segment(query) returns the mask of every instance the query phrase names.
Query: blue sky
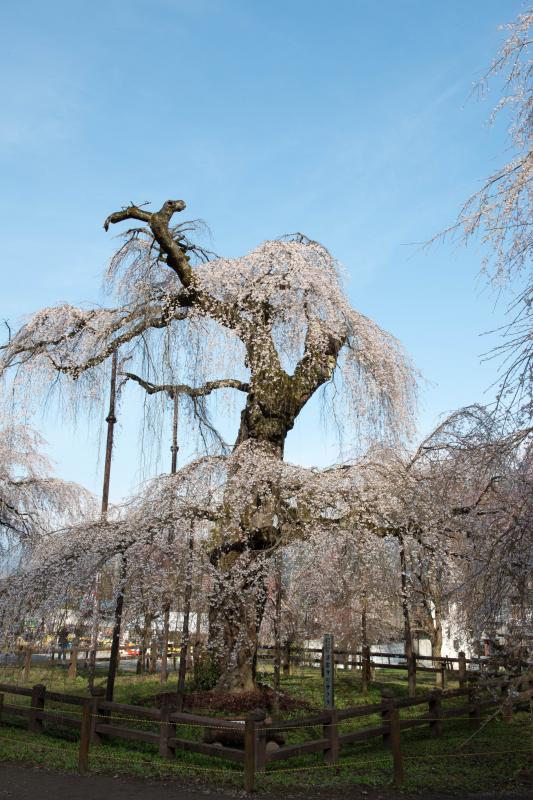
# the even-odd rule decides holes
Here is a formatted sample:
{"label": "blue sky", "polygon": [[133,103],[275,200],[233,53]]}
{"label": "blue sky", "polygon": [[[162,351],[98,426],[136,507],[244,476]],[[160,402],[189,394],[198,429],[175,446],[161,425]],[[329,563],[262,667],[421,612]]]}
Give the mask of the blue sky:
{"label": "blue sky", "polygon": [[[496,379],[496,364],[480,364],[480,357],[497,339],[479,335],[501,324],[506,298],[498,301],[478,277],[481,250],[473,245],[464,251],[449,243],[425,251],[415,246],[452,221],[462,202],[505,157],[505,126],[487,127],[485,122],[498,96],[494,93],[481,103],[469,96],[473,81],[480,77],[504,38],[497,26],[515,17],[525,6],[513,0],[402,0],[314,3],[302,0],[193,0],[29,2],[4,4],[1,15],[0,50],[1,111],[0,116],[0,238],[3,285],[0,314],[14,325],[22,315],[62,300],[77,303],[99,300],[100,273],[113,249],[113,239],[101,229],[105,215],[130,201],[159,204],[169,197],[185,198],[190,216],[205,218],[212,232],[212,246],[218,253],[236,257],[265,239],[298,229],[323,242],[345,265],[350,275],[348,290],[353,305],[402,340],[425,379],[421,393],[419,430],[426,434],[443,413],[468,403],[490,399],[485,390]],[[73,432],[49,415],[38,423],[48,440],[59,474],[99,490],[98,443],[83,423]],[[336,459],[334,437],[320,428],[317,404],[310,404],[288,439],[287,458],[301,463],[322,465]],[[135,394],[123,401],[111,489],[114,500],[126,494],[137,480]]]}

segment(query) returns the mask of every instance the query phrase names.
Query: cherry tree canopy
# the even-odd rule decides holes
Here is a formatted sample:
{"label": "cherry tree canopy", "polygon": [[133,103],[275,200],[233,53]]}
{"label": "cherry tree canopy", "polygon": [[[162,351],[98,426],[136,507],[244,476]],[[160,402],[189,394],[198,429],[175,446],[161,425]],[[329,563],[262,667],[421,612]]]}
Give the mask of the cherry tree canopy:
{"label": "cherry tree canopy", "polygon": [[[299,234],[263,244],[241,259],[215,258],[192,242],[194,223],[174,224],[173,217],[185,208],[183,200],[167,201],[157,213],[132,205],[107,217],[105,228],[123,222],[132,223],[106,274],[106,285],[117,301],[113,307],[85,310],[63,305],[36,313],[3,349],[2,372],[11,369],[18,392],[32,399],[40,387],[54,384],[72,392],[74,403],[101,397],[104,360],[119,348],[124,375],[148,393],[187,397],[201,425],[213,431],[206,409],[205,400],[217,390],[234,390],[244,397],[238,434],[230,457],[222,462],[209,457],[197,463],[190,497],[208,490],[210,501],[199,500],[200,515],[209,521],[208,559],[217,575],[210,612],[210,638],[220,641],[221,684],[230,689],[250,687],[258,629],[263,611],[263,559],[291,536],[304,536],[310,528],[339,524],[352,504],[342,468],[323,475],[287,465],[282,461],[285,440],[303,407],[316,391],[330,383],[336,417],[351,421],[353,429],[369,437],[396,440],[410,427],[414,403],[414,372],[399,343],[369,319],[351,308],[343,291],[338,265],[324,246]],[[173,509],[180,507],[179,489],[171,492]]]}

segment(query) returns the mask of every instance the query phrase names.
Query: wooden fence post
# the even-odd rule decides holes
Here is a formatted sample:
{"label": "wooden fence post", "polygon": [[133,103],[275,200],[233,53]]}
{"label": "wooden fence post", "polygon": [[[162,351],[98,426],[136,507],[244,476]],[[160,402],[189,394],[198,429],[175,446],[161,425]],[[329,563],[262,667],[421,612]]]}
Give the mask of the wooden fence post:
{"label": "wooden fence post", "polygon": [[404,781],[403,762],[401,748],[401,735],[399,713],[398,708],[392,708],[390,716],[390,742],[392,751],[393,763],[393,782],[395,787],[400,788]]}
{"label": "wooden fence post", "polygon": [[46,689],[45,685],[41,684],[37,684],[33,686],[31,698],[31,707],[28,725],[28,730],[35,732],[42,732],[43,721],[37,717],[39,711],[44,709]]}
{"label": "wooden fence post", "polygon": [[371,680],[371,653],[369,645],[363,645],[362,650],[362,693],[366,695],[368,692],[368,687]]}
{"label": "wooden fence post", "polygon": [[447,683],[448,685],[447,676],[446,660],[442,660],[440,663],[440,671],[441,675],[440,680],[441,685],[440,687],[444,692],[447,688]]}
{"label": "wooden fence post", "polygon": [[324,709],[333,709],[335,704],[334,699],[334,680],[335,676],[334,663],[335,659],[334,648],[334,639],[332,634],[325,634],[323,638],[323,646],[322,650],[323,664],[323,677]]}
{"label": "wooden fence post", "polygon": [[96,732],[96,727],[98,723],[99,715],[99,707],[100,697],[94,697],[89,701],[90,713],[90,740],[92,744],[101,744],[101,739],[100,735]]}
{"label": "wooden fence post", "polygon": [[394,699],[393,692],[389,689],[381,689],[381,695],[382,709],[381,711],[382,723],[386,728],[383,734],[383,740],[384,744],[390,744],[390,723],[392,712],[394,709]]}
{"label": "wooden fence post", "polygon": [[244,769],[244,788],[245,792],[249,793],[253,792],[254,787],[256,760],[256,713],[250,712],[245,719],[244,732],[244,748],[245,752]]}
{"label": "wooden fence post", "polygon": [[428,704],[429,716],[429,727],[431,736],[435,737],[439,737],[442,732],[441,709],[441,692],[438,690],[434,690],[430,695]]}
{"label": "wooden fence post", "polygon": [[467,678],[466,657],[464,651],[460,651],[458,655],[458,659],[459,683],[460,688],[464,688],[467,682]]}
{"label": "wooden fence post", "polygon": [[408,684],[408,693],[409,697],[416,697],[416,654],[412,653],[411,655],[407,657]]}
{"label": "wooden fence post", "polygon": [[68,671],[68,676],[69,680],[75,680],[77,676],[77,666],[78,652],[78,648],[77,644],[73,644],[70,655],[70,663]]}
{"label": "wooden fence post", "polygon": [[89,767],[89,761],[88,761],[92,727],[92,706],[91,701],[86,701],[83,706],[80,733],[79,755],[78,762],[78,766],[80,774],[87,774]]}
{"label": "wooden fence post", "polygon": [[267,734],[267,730],[265,727],[266,711],[258,710],[255,716],[256,728],[255,757],[255,770],[259,773],[264,773],[266,770],[266,756]]}
{"label": "wooden fence post", "polygon": [[175,754],[175,747],[169,744],[169,739],[175,737],[176,725],[171,723],[169,720],[170,715],[172,712],[168,697],[162,697],[160,712],[159,755],[164,758],[172,758]]}
{"label": "wooden fence post", "polygon": [[329,723],[324,726],[324,738],[328,739],[328,744],[324,752],[324,760],[328,763],[334,763],[338,761],[340,748],[338,729],[338,711],[334,709],[330,713]]}

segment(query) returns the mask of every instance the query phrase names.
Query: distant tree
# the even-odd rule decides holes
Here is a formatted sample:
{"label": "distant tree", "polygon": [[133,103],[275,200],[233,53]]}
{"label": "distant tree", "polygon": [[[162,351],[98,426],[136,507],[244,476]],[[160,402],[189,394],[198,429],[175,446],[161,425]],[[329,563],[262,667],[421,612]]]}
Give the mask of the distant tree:
{"label": "distant tree", "polygon": [[531,58],[533,7],[505,27],[510,34],[477,89],[484,94],[488,86],[504,80],[500,99],[492,113],[491,122],[505,113],[509,121],[508,133],[510,158],[504,165],[493,172],[463,206],[454,225],[435,238],[452,233],[465,244],[479,236],[486,249],[482,267],[490,281],[498,290],[511,285],[519,287],[509,308],[510,320],[501,330],[505,340],[491,354],[502,357],[502,377],[498,397],[499,406],[515,411],[526,425],[532,414],[533,362],[532,308],[533,298],[531,263],[533,240],[532,197],[533,163],[532,139],[533,123],[533,62]]}
{"label": "distant tree", "polygon": [[91,507],[91,498],[89,493],[76,484],[64,481],[54,476],[52,466],[45,454],[46,443],[38,433],[27,425],[14,424],[7,420],[0,420],[0,555],[8,571],[16,567],[23,556],[31,553],[41,538],[66,522],[80,516]]}

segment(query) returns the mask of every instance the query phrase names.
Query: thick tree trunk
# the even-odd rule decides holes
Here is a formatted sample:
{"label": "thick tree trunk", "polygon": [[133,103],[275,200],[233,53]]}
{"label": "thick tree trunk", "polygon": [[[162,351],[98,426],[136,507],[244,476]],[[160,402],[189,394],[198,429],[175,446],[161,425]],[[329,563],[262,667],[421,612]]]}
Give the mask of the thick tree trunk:
{"label": "thick tree trunk", "polygon": [[275,583],[275,602],[274,625],[274,645],[275,649],[274,654],[274,711],[279,712],[279,700],[281,669],[281,611],[282,589],[282,558],[280,553],[276,558]]}
{"label": "thick tree trunk", "polygon": [[[226,487],[227,527],[221,526],[223,543],[210,556],[216,572],[209,614],[209,645],[220,670],[219,689],[233,693],[254,688],[258,638],[265,602],[265,560],[272,554],[279,539],[277,489],[268,476],[264,480],[260,470],[253,476],[258,485],[256,494],[243,505],[241,492],[250,488],[247,471],[251,452],[256,466],[260,467],[262,460],[282,460],[286,437],[303,407],[316,390],[331,377],[342,342],[332,339],[323,345],[323,350],[307,351],[292,376],[288,375],[281,367],[278,354],[269,334],[247,344],[247,359],[252,375],[246,405],[241,414],[241,422],[235,448],[236,459]],[[249,445],[242,465],[237,455],[238,448]]]}
{"label": "thick tree trunk", "polygon": [[264,570],[252,564],[242,564],[242,557],[230,565],[225,558],[226,569],[218,573],[210,599],[209,616],[209,647],[215,658],[220,674],[217,686],[220,691],[236,692],[253,690],[255,683],[255,670],[258,635],[264,609],[266,592]]}

